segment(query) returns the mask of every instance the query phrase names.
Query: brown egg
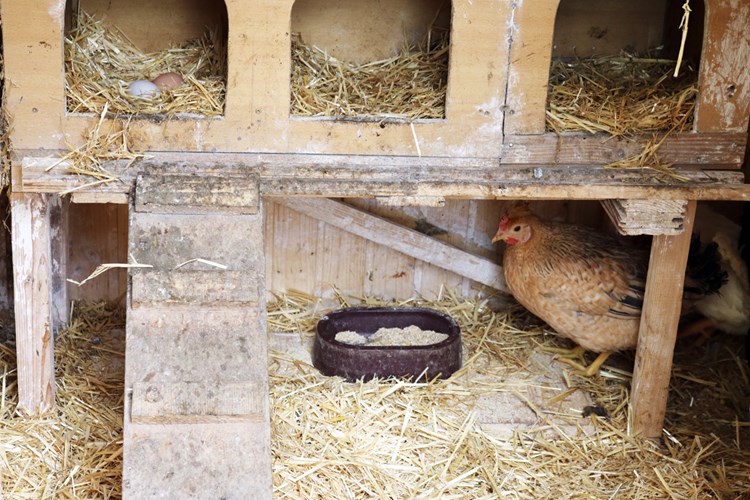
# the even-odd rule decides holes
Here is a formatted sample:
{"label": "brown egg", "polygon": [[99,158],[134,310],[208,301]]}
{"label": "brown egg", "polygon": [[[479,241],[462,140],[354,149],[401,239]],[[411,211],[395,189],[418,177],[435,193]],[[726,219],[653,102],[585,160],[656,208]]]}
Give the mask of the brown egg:
{"label": "brown egg", "polygon": [[162,88],[173,89],[180,86],[184,83],[184,79],[178,73],[172,72],[168,72],[160,75],[153,79],[152,81],[157,87]]}

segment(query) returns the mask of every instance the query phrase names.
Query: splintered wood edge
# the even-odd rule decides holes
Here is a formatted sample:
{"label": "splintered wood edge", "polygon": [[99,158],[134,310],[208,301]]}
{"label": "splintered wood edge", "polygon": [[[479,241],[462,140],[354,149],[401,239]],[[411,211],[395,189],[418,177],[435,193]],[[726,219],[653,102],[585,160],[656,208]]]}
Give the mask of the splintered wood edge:
{"label": "splintered wood edge", "polygon": [[601,205],[620,234],[627,235],[673,235],[680,234],[684,228],[684,221],[687,205],[687,200],[601,200]]}

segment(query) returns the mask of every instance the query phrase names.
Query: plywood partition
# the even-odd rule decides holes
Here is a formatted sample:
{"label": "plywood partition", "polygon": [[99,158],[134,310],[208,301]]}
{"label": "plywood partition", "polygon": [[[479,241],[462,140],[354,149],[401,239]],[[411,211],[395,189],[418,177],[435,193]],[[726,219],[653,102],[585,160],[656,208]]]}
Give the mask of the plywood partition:
{"label": "plywood partition", "polygon": [[[508,42],[504,30],[511,12],[509,3],[499,0],[480,2],[456,0],[452,3],[450,63],[445,119],[418,120],[414,123],[345,122],[334,119],[307,119],[290,117],[291,23],[293,0],[225,0],[228,22],[228,77],[225,115],[219,118],[135,119],[129,123],[132,147],[139,150],[178,151],[364,154],[446,156],[497,156],[500,151]],[[16,149],[63,149],[81,144],[83,134],[99,117],[87,114],[72,114],[65,111],[63,52],[65,2],[61,0],[21,0],[2,4],[8,84],[7,109],[15,126],[13,140]],[[164,10],[152,2],[128,2],[128,9],[115,8],[114,3],[90,0],[79,3],[106,15],[107,22],[116,26],[120,15],[127,28],[132,27],[133,11],[143,18],[161,17]],[[181,14],[203,17],[207,14],[198,2],[171,0],[168,4]],[[134,30],[142,45],[150,48],[158,42],[158,34]],[[325,20],[305,19],[308,25],[324,26]],[[166,32],[164,39],[175,39],[176,33]],[[385,40],[382,44],[390,49],[394,42]]]}

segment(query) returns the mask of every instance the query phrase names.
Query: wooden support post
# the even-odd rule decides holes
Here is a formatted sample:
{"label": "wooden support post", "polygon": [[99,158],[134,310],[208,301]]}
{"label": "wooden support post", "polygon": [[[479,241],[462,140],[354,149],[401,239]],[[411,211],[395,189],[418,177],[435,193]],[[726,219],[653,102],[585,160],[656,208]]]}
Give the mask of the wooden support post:
{"label": "wooden support post", "polygon": [[658,439],[661,435],[666,409],[676,335],[681,309],[682,291],[696,208],[696,200],[687,203],[683,233],[674,236],[662,235],[654,236],[647,279],[632,385],[631,404],[631,433]]}
{"label": "wooden support post", "polygon": [[54,398],[53,324],[51,309],[51,274],[52,263],[51,246],[50,213],[47,199],[49,195],[21,193],[14,193],[11,200],[12,220],[12,244],[13,260],[18,386],[19,399],[18,410],[23,413],[34,414],[49,410],[53,406]]}

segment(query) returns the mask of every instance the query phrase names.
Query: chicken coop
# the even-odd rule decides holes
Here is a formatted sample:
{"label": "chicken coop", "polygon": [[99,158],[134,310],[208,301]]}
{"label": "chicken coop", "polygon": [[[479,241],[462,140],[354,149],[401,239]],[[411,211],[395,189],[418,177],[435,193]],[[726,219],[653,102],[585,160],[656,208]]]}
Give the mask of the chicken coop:
{"label": "chicken coop", "polygon": [[[53,330],[67,319],[71,298],[123,299],[127,309],[126,391],[123,494],[134,499],[166,492],[185,497],[225,491],[225,497],[272,497],[265,304],[269,294],[293,289],[319,296],[332,292],[402,298],[435,295],[446,286],[468,295],[480,291],[506,291],[496,248],[490,241],[503,206],[513,200],[541,201],[552,218],[598,223],[604,217],[623,235],[652,235],[651,257],[632,386],[632,432],[654,438],[661,435],[681,299],[681,286],[697,203],[708,201],[740,202],[750,198],[743,174],[750,116],[749,38],[750,2],[743,0],[602,0],[529,0],[525,2],[449,0],[214,0],[208,1],[17,0],[1,2],[5,73],[4,104],[10,144],[13,276],[18,355],[19,404],[31,413],[53,405]],[[100,264],[120,264],[85,286],[76,286]],[[175,86],[151,83],[170,73],[180,78]],[[615,100],[624,87],[633,91],[633,101]],[[604,75],[588,96],[581,85]],[[148,89],[144,95],[131,86],[138,80]]]}

